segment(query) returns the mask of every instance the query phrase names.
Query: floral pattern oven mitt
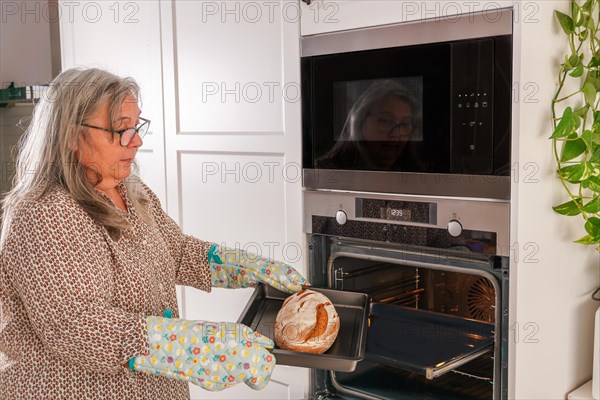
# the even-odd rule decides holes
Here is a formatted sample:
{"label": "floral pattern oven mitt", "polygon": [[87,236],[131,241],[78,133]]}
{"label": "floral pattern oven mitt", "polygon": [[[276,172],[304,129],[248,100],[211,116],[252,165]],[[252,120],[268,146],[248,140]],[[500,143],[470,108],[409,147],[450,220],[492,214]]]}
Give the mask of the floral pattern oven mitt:
{"label": "floral pattern oven mitt", "polygon": [[242,324],[234,323],[197,321],[150,316],[146,318],[150,354],[132,358],[129,362],[129,368],[136,371],[187,381],[196,384],[209,391],[219,391],[241,382],[258,391],[266,386],[275,365],[275,358],[267,349],[273,349],[273,341]]}
{"label": "floral pattern oven mitt", "polygon": [[287,293],[294,293],[299,291],[308,284],[305,278],[291,266],[283,262],[262,257],[255,254],[237,249],[224,247],[213,243],[208,254],[208,261],[210,266],[212,286],[224,288],[242,288],[255,286],[259,281]]}

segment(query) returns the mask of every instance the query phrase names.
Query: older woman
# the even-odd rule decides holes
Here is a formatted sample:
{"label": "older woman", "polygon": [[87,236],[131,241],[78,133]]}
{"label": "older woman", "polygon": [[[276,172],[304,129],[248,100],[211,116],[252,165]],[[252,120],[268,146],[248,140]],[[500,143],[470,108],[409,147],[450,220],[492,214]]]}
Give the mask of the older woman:
{"label": "older woman", "polygon": [[220,390],[243,381],[254,389],[261,389],[267,384],[276,360],[269,351],[274,342],[241,324],[178,320],[176,285],[188,285],[208,292],[213,287],[247,287],[262,282],[289,292],[299,291],[306,280],[289,265],[200,240],[182,233],[176,224],[162,209],[156,195],[138,178],[132,174],[135,157],[150,122],[140,116],[138,87],[134,82],[97,69],[70,69],[53,80],[49,94],[36,107],[31,123],[21,143],[14,187],[2,202],[4,212],[0,244],[0,398],[23,399],[189,399],[188,381],[209,390]]}

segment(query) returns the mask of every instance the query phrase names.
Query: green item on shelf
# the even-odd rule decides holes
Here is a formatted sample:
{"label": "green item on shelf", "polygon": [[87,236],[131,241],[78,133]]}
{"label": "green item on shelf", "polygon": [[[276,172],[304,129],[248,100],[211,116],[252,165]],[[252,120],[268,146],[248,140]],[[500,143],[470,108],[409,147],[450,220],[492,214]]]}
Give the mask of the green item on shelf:
{"label": "green item on shelf", "polygon": [[26,100],[26,87],[15,87],[12,81],[8,87],[4,89],[0,89],[0,102],[14,101],[21,100]]}

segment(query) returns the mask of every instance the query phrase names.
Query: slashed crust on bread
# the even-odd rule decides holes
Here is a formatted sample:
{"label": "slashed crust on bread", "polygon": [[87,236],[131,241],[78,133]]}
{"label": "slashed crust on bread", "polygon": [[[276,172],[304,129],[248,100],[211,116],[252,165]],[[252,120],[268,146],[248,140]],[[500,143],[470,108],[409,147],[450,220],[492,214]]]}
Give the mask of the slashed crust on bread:
{"label": "slashed crust on bread", "polygon": [[275,343],[282,349],[320,354],[328,350],[336,339],[340,324],[339,317],[331,301],[324,295],[312,290],[305,289],[288,297],[284,302],[275,319]]}

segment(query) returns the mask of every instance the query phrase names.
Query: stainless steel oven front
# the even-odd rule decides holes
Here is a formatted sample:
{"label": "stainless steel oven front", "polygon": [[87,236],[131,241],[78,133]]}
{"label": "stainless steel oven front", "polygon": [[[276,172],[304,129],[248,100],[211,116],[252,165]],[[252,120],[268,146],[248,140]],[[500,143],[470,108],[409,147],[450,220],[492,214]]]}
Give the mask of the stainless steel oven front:
{"label": "stainless steel oven front", "polygon": [[366,355],[353,372],[311,370],[311,398],[376,399],[503,399],[507,398],[509,249],[509,202],[500,200],[384,194],[369,192],[351,192],[316,190],[305,190],[304,195],[305,217],[304,225],[308,241],[309,279],[314,286],[369,293],[371,300]]}

